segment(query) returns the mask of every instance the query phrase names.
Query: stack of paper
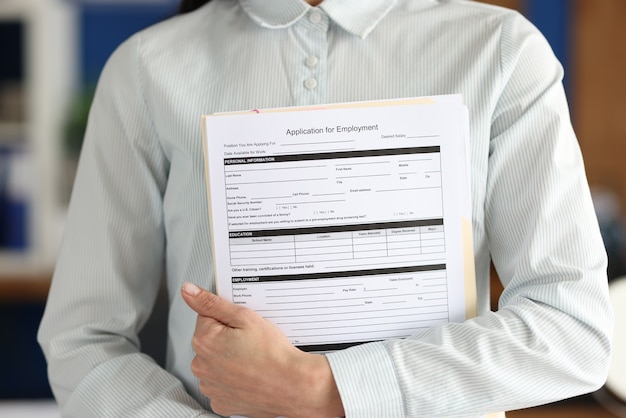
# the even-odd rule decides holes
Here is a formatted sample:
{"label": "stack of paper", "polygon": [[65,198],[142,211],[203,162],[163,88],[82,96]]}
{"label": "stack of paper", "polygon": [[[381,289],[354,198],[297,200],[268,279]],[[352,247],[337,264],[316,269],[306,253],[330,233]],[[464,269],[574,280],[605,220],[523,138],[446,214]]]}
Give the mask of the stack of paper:
{"label": "stack of paper", "polygon": [[468,157],[468,114],[459,95],[366,102],[209,115],[203,117],[205,155],[216,284],[221,297],[251,308],[278,325],[295,345],[306,351],[327,351],[375,340],[407,337],[442,322],[461,321],[475,315],[475,286],[472,244]]}

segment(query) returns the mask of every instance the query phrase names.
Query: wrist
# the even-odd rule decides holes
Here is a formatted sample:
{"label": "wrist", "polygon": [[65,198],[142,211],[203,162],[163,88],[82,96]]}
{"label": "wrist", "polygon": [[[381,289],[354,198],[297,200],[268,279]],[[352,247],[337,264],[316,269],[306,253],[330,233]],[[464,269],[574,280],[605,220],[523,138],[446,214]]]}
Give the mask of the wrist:
{"label": "wrist", "polygon": [[306,406],[305,410],[301,410],[295,415],[300,415],[316,417],[327,417],[331,418],[344,416],[344,411],[343,406],[335,380],[329,363],[325,356],[317,354],[310,354],[306,353],[306,360],[300,363],[301,368],[298,373],[303,377],[299,381],[298,389],[302,395],[303,406]]}

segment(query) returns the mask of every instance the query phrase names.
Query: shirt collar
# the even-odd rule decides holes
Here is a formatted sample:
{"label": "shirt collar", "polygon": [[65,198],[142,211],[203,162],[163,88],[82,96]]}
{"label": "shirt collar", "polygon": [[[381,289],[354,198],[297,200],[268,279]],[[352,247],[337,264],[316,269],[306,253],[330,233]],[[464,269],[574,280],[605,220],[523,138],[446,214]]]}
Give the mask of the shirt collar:
{"label": "shirt collar", "polygon": [[[319,7],[328,14],[331,20],[348,32],[364,39],[376,26],[398,0],[324,0]],[[290,26],[300,19],[312,8],[305,0],[239,0],[242,7],[252,20],[261,26],[269,28],[284,28]]]}

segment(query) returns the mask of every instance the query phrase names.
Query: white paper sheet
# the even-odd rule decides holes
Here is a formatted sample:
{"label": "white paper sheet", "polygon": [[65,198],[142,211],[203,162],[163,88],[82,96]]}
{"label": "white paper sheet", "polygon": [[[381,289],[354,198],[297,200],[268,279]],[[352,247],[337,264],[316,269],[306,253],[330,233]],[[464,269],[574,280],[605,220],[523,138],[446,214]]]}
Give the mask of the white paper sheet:
{"label": "white paper sheet", "polygon": [[203,127],[215,274],[219,296],[251,308],[278,325],[295,345],[306,351],[326,351],[374,340],[406,337],[440,323],[465,320],[476,309],[471,238],[467,147],[467,112],[457,95],[436,98],[338,105],[306,109],[285,109],[204,116]]}

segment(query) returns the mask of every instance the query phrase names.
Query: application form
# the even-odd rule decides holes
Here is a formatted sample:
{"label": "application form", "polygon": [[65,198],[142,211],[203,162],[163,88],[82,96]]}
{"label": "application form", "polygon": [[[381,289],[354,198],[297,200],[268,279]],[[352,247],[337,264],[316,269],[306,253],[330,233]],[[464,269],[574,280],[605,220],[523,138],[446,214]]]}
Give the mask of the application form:
{"label": "application form", "polygon": [[467,113],[458,95],[426,101],[378,102],[203,116],[204,151],[216,284],[219,295],[237,304],[249,307],[279,326],[293,344],[306,351],[327,351],[375,340],[407,337],[440,323],[465,320],[475,308],[475,297],[467,157]]}

